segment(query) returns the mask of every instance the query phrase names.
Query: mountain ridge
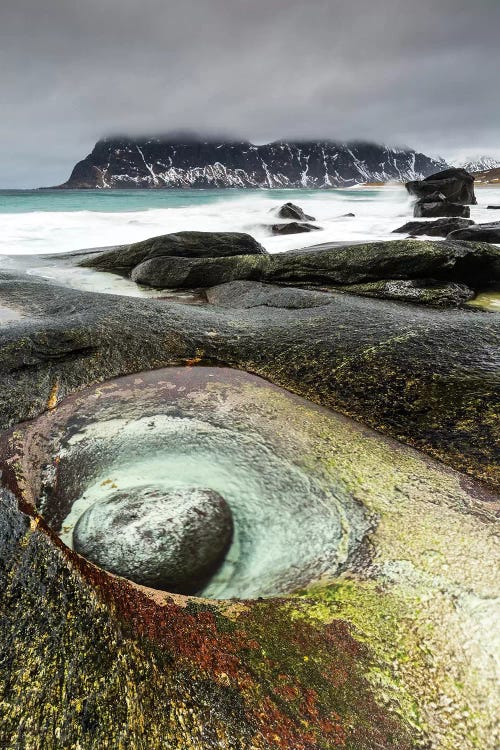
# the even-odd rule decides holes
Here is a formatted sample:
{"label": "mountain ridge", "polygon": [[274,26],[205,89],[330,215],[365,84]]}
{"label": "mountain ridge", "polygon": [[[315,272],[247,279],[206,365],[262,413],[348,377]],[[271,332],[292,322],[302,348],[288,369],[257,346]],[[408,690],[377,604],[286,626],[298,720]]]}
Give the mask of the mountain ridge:
{"label": "mountain ridge", "polygon": [[280,141],[259,145],[244,141],[203,140],[190,135],[181,139],[170,136],[143,138],[112,137],[99,140],[90,154],[75,165],[68,181],[56,187],[77,189],[190,188],[327,188],[348,186],[370,182],[405,181],[422,178],[447,166],[445,162],[408,148],[395,148],[362,141],[343,142],[329,141]]}

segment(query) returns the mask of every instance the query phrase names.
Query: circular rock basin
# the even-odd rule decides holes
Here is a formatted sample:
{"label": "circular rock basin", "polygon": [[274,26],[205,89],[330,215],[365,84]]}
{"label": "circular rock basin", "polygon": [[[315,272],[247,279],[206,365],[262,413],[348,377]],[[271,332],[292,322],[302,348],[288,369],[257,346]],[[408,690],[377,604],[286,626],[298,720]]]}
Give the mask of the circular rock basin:
{"label": "circular rock basin", "polygon": [[[83,662],[84,686],[96,660],[106,686],[108,664],[119,664],[119,691],[111,680],[111,717],[124,702],[122,686],[132,685],[125,704],[133,705],[146,682],[157,713],[145,726],[155,728],[161,745],[170,730],[172,715],[156,697],[167,695],[171,683],[193,685],[202,674],[201,699],[181,696],[182,706],[204,704],[200,722],[206,726],[207,677],[237,696],[236,733],[239,742],[242,714],[257,696],[255,711],[275,737],[277,716],[289,699],[298,725],[307,729],[304,742],[290,740],[288,714],[282,747],[310,747],[310,728],[318,721],[319,747],[338,745],[337,723],[324,724],[333,707],[349,732],[348,747],[428,747],[497,750],[499,631],[497,498],[485,487],[402,444],[248,374],[224,368],[169,368],[107,382],[66,398],[36,420],[18,425],[0,437],[1,484],[14,492],[24,519],[14,557],[7,545],[10,618],[4,627],[17,660],[20,686],[38,670],[52,678],[59,668],[78,677]],[[384,721],[399,715],[412,741],[405,745]],[[12,533],[14,497],[5,492],[4,541]],[[206,601],[174,596],[174,591],[221,599],[243,598],[248,601]],[[124,680],[123,664],[135,658],[139,667]],[[49,408],[56,403],[57,384],[51,382]],[[158,655],[169,680],[159,682]],[[30,710],[47,704],[28,695]],[[192,738],[183,712],[181,735]],[[31,647],[39,647],[39,661],[33,661]],[[133,633],[133,650],[124,647]],[[141,720],[144,704],[137,703]]]}
{"label": "circular rock basin", "polygon": [[350,564],[373,520],[335,469],[329,470],[308,437],[306,426],[333,414],[246,373],[220,368],[170,368],[115,380],[70,397],[27,427],[27,493],[46,521],[65,544],[106,570],[152,588],[212,598],[252,598],[296,591],[326,576],[335,576]]}

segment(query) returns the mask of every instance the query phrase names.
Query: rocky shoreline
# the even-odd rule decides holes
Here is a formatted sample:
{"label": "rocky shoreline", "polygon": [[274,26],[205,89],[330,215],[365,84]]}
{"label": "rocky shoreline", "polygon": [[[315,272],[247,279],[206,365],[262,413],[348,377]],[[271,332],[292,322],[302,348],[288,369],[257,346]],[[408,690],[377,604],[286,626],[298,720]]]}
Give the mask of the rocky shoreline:
{"label": "rocky shoreline", "polygon": [[[158,289],[158,298],[135,298],[77,290],[25,272],[30,260],[21,258],[0,272],[0,373],[0,471],[0,613],[0,713],[5,747],[38,748],[41,735],[48,747],[196,748],[325,750],[331,748],[406,750],[494,749],[498,742],[493,658],[497,598],[495,526],[499,490],[500,316],[466,307],[479,292],[500,285],[500,248],[487,241],[398,239],[390,242],[326,245],[271,256],[249,235],[185,232],[126,246],[51,258],[54,267],[95,274],[112,273]],[[171,566],[163,588],[146,588],[133,570],[135,545],[114,571],[102,549],[92,563],[95,530],[103,525],[85,507],[76,554],[59,536],[73,504],[91,482],[107,497],[121,525],[148,496],[166,512],[172,489],[158,497],[151,488],[152,457],[168,466],[184,452],[199,466],[212,467],[229,458],[228,480],[189,497],[186,513],[208,518],[206,525],[173,522],[175,539],[181,526],[191,529],[183,545],[198,544],[225,530],[212,562],[227,553],[244,581],[265,579],[264,556],[251,553],[266,528],[276,522],[276,541],[290,557],[271,598],[209,599],[172,593]],[[270,467],[261,491],[271,493],[255,528],[248,491],[263,455]],[[144,462],[142,488],[131,506],[116,478],[132,459]],[[331,560],[317,522],[322,512],[343,519]],[[141,539],[157,540],[155,522],[145,516]],[[312,218],[296,214],[278,218],[301,222]],[[311,574],[300,572],[312,550]],[[226,504],[235,514],[235,539]],[[451,228],[439,218],[435,231]],[[289,504],[301,482],[296,507]]]}

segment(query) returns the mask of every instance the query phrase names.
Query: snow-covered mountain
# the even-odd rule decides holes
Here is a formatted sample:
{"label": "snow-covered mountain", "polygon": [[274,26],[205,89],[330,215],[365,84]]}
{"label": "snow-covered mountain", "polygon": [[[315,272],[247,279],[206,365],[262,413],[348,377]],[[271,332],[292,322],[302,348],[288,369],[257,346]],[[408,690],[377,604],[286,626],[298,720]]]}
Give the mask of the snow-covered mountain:
{"label": "snow-covered mountain", "polygon": [[477,157],[468,159],[465,163],[456,164],[471,173],[482,172],[500,167],[500,159],[489,156],[479,156]]}
{"label": "snow-covered mountain", "polygon": [[405,181],[419,179],[446,167],[445,163],[409,149],[395,148],[364,142],[342,143],[330,142],[277,142],[258,146],[248,142],[224,142],[204,141],[193,138],[152,138],[144,139],[110,138],[99,141],[90,155],[76,165],[69,179],[60,188],[325,188],[370,182]]}

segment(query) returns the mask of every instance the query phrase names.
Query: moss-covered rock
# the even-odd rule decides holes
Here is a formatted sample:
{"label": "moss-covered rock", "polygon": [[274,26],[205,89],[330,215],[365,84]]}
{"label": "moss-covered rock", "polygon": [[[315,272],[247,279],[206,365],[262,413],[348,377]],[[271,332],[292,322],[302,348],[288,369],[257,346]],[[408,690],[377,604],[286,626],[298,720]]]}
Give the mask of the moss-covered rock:
{"label": "moss-covered rock", "polygon": [[470,219],[447,217],[443,217],[432,221],[412,221],[408,222],[397,229],[393,230],[393,233],[398,233],[409,234],[413,236],[429,236],[446,237],[453,231],[466,228],[476,222]]}
{"label": "moss-covered rock", "polygon": [[347,286],[342,289],[347,292],[375,298],[398,300],[437,307],[459,307],[474,298],[475,294],[469,287],[464,284],[450,282],[444,283],[428,280],[388,280]]}

